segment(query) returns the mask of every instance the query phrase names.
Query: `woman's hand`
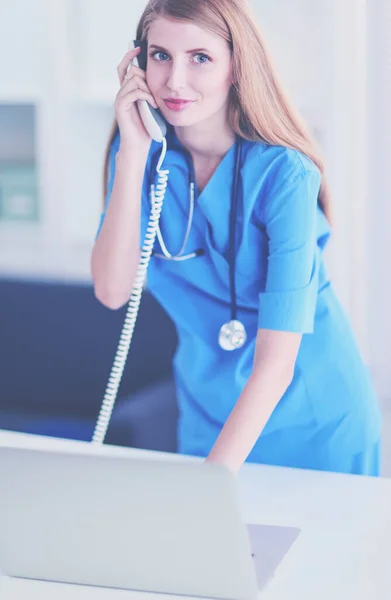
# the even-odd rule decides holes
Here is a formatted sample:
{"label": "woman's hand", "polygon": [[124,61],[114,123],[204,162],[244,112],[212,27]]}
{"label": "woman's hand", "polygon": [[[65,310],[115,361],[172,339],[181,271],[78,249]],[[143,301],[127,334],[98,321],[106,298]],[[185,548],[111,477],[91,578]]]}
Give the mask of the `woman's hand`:
{"label": "woman's hand", "polygon": [[137,108],[136,101],[141,99],[145,100],[155,108],[158,107],[150,91],[146,82],[146,73],[138,67],[129,65],[134,58],[140,53],[140,48],[136,48],[131,50],[125,54],[117,69],[119,80],[121,86],[116,97],[114,105],[116,114],[116,118],[120,131],[121,145],[131,149],[137,152],[143,151],[147,154],[151,145],[152,139],[146,130],[141,119]]}

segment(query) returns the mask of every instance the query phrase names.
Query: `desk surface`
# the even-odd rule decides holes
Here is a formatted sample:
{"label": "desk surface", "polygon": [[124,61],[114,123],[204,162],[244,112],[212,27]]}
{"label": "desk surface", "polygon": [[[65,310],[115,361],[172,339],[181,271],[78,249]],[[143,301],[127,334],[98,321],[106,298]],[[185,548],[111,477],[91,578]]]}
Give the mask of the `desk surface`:
{"label": "desk surface", "polygon": [[[243,515],[245,522],[301,527],[302,532],[292,549],[278,568],[276,576],[260,596],[266,600],[280,600],[285,599],[316,600],[389,600],[391,596],[390,560],[391,554],[391,479],[345,475],[245,464],[238,477],[239,490]],[[139,600],[162,599],[162,595],[140,593],[4,578],[0,579],[0,596],[2,600],[52,600]],[[12,445],[38,448],[42,447],[116,455],[143,455],[144,451],[109,446],[97,447],[91,444],[0,431],[0,445]],[[154,452],[157,457],[183,460],[180,456]]]}

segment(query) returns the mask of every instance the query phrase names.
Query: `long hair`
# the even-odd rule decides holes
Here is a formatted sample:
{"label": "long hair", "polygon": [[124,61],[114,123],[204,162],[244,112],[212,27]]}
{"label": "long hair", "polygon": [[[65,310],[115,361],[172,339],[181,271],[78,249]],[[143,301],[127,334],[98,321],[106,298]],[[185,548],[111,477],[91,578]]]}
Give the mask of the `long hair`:
{"label": "long hair", "polygon": [[[279,78],[260,29],[246,0],[149,0],[137,27],[137,39],[147,40],[151,23],[158,17],[172,18],[193,23],[220,36],[228,42],[232,53],[233,83],[230,92],[228,112],[229,123],[233,131],[243,138],[253,142],[261,141],[268,144],[282,146],[300,151],[313,161],[320,171],[322,178],[318,201],[328,221],[332,223],[332,204],[329,188],[324,171],[324,165],[318,145],[309,130],[304,120],[290,102]],[[104,172],[104,189],[106,194],[109,153],[112,142],[118,131],[118,124],[114,121],[105,153]]]}

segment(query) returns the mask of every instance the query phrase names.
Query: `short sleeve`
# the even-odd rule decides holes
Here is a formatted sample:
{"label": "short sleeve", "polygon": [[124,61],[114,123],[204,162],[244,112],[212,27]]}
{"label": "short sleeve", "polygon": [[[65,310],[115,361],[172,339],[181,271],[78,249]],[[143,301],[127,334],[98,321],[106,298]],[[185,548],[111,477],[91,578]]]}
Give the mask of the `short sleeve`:
{"label": "short sleeve", "polygon": [[[114,183],[116,168],[116,157],[120,144],[120,137],[118,132],[115,138],[114,138],[110,148],[109,155],[108,168],[107,191],[105,199],[104,211],[101,214],[98,229],[96,234],[96,238],[98,237],[104,221],[106,213],[111,197]],[[150,152],[147,160],[143,185],[141,212],[141,242],[143,241],[146,233],[149,219],[148,190],[148,175],[150,167],[151,156],[151,152]]]}
{"label": "short sleeve", "polygon": [[313,333],[318,289],[319,255],[316,230],[318,198],[321,181],[321,174],[315,165],[308,170],[302,165],[300,169],[288,176],[282,183],[272,186],[263,207],[263,223],[268,237],[268,255],[265,288],[259,296],[259,313],[258,324],[259,328],[302,333]]}

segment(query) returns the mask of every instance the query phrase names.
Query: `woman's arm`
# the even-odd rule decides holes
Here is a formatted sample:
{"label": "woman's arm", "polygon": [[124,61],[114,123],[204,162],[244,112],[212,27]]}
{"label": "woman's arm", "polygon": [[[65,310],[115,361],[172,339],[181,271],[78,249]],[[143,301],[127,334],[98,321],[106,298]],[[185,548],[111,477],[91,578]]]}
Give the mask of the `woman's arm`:
{"label": "woman's arm", "polygon": [[141,209],[144,175],[152,140],[144,127],[137,108],[137,100],[146,100],[157,108],[155,101],[147,85],[145,72],[131,63],[140,52],[140,47],[126,53],[117,69],[120,85],[114,104],[116,121],[118,132],[111,145],[109,157],[109,178],[107,188],[105,214],[91,255],[91,269],[96,298],[110,309],[118,309],[129,301],[140,260],[140,235]]}
{"label": "woman's arm", "polygon": [[100,232],[93,248],[91,259],[91,269],[94,288],[96,298],[108,308],[115,310],[126,304],[130,297],[140,258],[140,229],[142,188],[146,159],[145,155],[120,149],[113,160],[115,164],[115,176],[110,200]]}
{"label": "woman's arm", "polygon": [[281,155],[285,162],[277,173],[269,175],[270,183],[262,201],[255,207],[260,226],[264,227],[268,237],[267,273],[265,288],[260,290],[259,299],[258,328],[252,373],[211,452],[208,460],[223,463],[236,473],[247,458],[277,405],[292,381],[295,365],[303,333],[309,334],[314,331],[318,286],[319,261],[317,243],[317,208],[321,177],[320,172],[304,157],[293,151],[287,151]]}
{"label": "woman's arm", "polygon": [[292,381],[295,364],[301,341],[302,335],[298,333],[260,329],[257,334],[253,371],[245,387],[209,455],[207,461],[214,462],[225,465],[236,474],[247,458],[275,408]]}

